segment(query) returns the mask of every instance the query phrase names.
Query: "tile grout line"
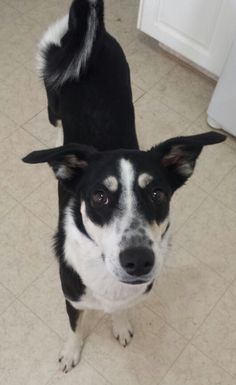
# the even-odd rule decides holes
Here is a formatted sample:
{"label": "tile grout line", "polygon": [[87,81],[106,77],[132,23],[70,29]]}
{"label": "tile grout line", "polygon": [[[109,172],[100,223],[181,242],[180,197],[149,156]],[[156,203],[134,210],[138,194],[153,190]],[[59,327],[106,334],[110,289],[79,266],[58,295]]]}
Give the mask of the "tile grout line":
{"label": "tile grout line", "polygon": [[[227,207],[220,201],[209,193],[208,194],[203,200],[199,206],[193,211],[186,221],[184,221],[182,225],[173,233],[173,237],[177,235],[183,228],[187,222],[187,221],[191,219],[191,218],[204,203],[209,197],[215,200],[217,200],[218,204],[219,204],[225,209],[231,211],[234,213],[236,212],[233,210],[231,210]],[[178,242],[177,243],[178,245],[183,248],[186,252],[190,253],[191,256],[195,258],[206,266],[212,271],[215,273],[222,279],[226,282],[228,283],[232,283],[234,281],[235,277],[230,280],[228,280],[211,266],[211,265],[202,260],[196,255],[191,252],[193,251],[190,251],[183,245]]]}
{"label": "tile grout line", "polygon": [[0,285],[7,291],[11,294],[13,298],[7,306],[3,311],[3,312],[0,313],[0,319],[2,316],[11,306],[17,299],[16,295],[8,288],[1,282],[0,281]]}
{"label": "tile grout line", "polygon": [[[45,225],[52,231],[53,231],[53,235],[57,230],[57,226],[55,226],[55,228],[52,227],[45,221],[36,214],[29,208],[28,208],[26,204],[25,205],[23,201],[18,203],[20,204],[29,212],[36,218],[41,221],[41,223]],[[31,196],[26,197],[28,198]],[[35,192],[34,190],[33,194]]]}
{"label": "tile grout line", "polygon": [[33,280],[23,289],[19,293],[15,295],[17,299],[19,299],[33,284],[47,272],[47,269],[48,271],[53,264],[54,262],[53,260],[36,276],[35,276]]}
{"label": "tile grout line", "polygon": [[[178,63],[175,63],[172,68],[165,73],[166,74],[161,75],[159,79],[153,83],[153,85],[147,88],[146,93],[150,93],[151,90],[162,80],[167,77],[168,77],[168,76],[178,65]],[[171,107],[170,107],[164,103],[162,102],[164,104],[171,109]],[[152,96],[154,99],[154,96],[153,95],[149,95]],[[157,98],[155,98],[156,101],[156,99],[160,100]],[[137,86],[140,88],[142,87]],[[173,110],[175,111],[174,108]]]}
{"label": "tile grout line", "polygon": [[[184,221],[182,225],[175,231],[175,234],[177,234],[183,227],[186,223],[200,207],[210,196],[212,199],[216,199],[222,206],[230,211],[231,211],[228,207],[227,207],[220,201],[212,195],[212,193],[223,181],[232,171],[235,167],[236,169],[236,163],[220,180],[215,187],[213,187],[211,191],[207,191],[200,186],[194,181],[194,182],[198,188],[200,188],[207,196],[202,200],[200,204],[191,214],[186,221]],[[235,210],[231,210],[233,211]]]}
{"label": "tile grout line", "polygon": [[161,385],[161,384],[164,380],[175,364],[187,348],[189,346],[189,342],[188,342],[181,351],[178,355],[174,361],[168,369],[167,371],[160,380],[159,384],[157,385]]}
{"label": "tile grout line", "polygon": [[221,364],[216,361],[212,358],[208,356],[208,354],[202,351],[202,350],[195,346],[194,342],[193,341],[196,336],[198,332],[209,318],[212,313],[219,303],[223,298],[228,291],[232,285],[232,282],[230,282],[222,294],[216,302],[205,318],[196,330],[192,337],[190,341],[190,344],[193,346],[204,355],[213,362],[225,372],[231,376],[232,378],[232,374],[222,367]]}
{"label": "tile grout line", "polygon": [[[181,229],[183,228],[186,223],[197,211],[208,198],[209,197],[209,193],[207,193],[203,190],[204,193],[206,193],[206,195],[201,202],[188,217],[179,227],[173,234],[173,238],[174,236],[174,235],[178,234]],[[199,188],[198,185],[197,187]]]}
{"label": "tile grout line", "polygon": [[42,108],[43,109],[39,111],[34,115],[23,123],[19,125],[22,129],[25,129],[24,126],[25,125],[29,123],[30,122],[32,122],[30,121],[36,118],[36,117],[46,109],[47,109],[47,106],[45,106]]}
{"label": "tile grout line", "polygon": [[[20,123],[17,123],[19,126],[20,127],[30,134],[29,133],[29,132],[25,130],[25,129],[24,126],[24,125],[28,123],[32,120],[36,118],[36,116],[40,114],[42,112],[48,107],[46,106],[45,106],[39,111],[35,113],[37,114],[35,114],[28,119],[24,122],[19,124]],[[30,135],[34,137],[33,138],[35,137],[31,134]],[[37,138],[36,138],[36,139],[40,140]]]}
{"label": "tile grout line", "polygon": [[23,201],[27,199],[34,193],[45,183],[46,179],[38,185],[35,189],[28,194],[21,200],[16,199],[16,198],[11,196],[11,194],[7,191],[6,191],[13,199],[16,202],[15,205],[0,217],[1,219],[5,219],[5,217],[11,213],[17,206],[19,206],[24,209],[43,224],[46,225],[49,230],[53,231],[53,229],[45,222],[33,212],[24,204],[23,205]]}
{"label": "tile grout line", "polygon": [[[155,100],[157,100],[167,107],[171,110],[178,114],[180,116],[184,118],[189,121],[191,127],[194,124],[204,111],[206,111],[205,106],[204,108],[194,120],[192,120],[188,117],[163,101],[161,98],[157,98],[150,94],[150,90],[151,92],[162,79],[163,81],[165,77],[167,78],[170,73],[180,64],[176,63],[176,65],[158,80],[154,85],[150,87],[147,91]],[[187,130],[182,131],[183,132]]]}
{"label": "tile grout line", "polygon": [[199,262],[201,263],[218,276],[218,278],[221,278],[226,284],[227,285],[233,282],[234,278],[233,279],[232,281],[227,280],[227,279],[216,270],[209,264],[202,260],[197,256],[190,251],[183,245],[178,245],[181,247],[194,258]]}
{"label": "tile grout line", "polygon": [[163,316],[153,310],[150,305],[148,305],[144,304],[144,307],[150,311],[153,314],[159,318],[171,329],[177,334],[184,339],[187,344],[188,344],[190,340],[185,336],[178,330]]}
{"label": "tile grout line", "polygon": [[162,382],[171,370],[175,363],[189,346],[192,346],[204,356],[210,360],[215,365],[226,373],[233,379],[233,377],[231,373],[230,373],[226,370],[217,362],[211,358],[197,347],[196,347],[192,341],[196,335],[199,330],[203,325],[209,317],[212,312],[231,286],[231,284],[230,283],[216,302],[215,304],[209,312],[193,334],[193,335],[188,341],[188,342],[184,348],[181,352],[168,370],[164,377],[162,378],[160,383],[158,384],[161,385]]}
{"label": "tile grout line", "polygon": [[[210,194],[212,194],[214,190],[216,190],[226,177],[231,173],[234,168],[236,168],[236,163],[235,163],[217,183],[210,191],[206,191],[202,186],[201,189],[205,192],[209,194],[207,195],[214,197]],[[197,187],[201,187],[195,182],[193,183],[196,183]]]}
{"label": "tile grout line", "polygon": [[[217,304],[220,299],[221,301],[221,299],[234,282],[234,279],[230,282],[225,279],[225,278],[221,276],[213,269],[208,265],[202,261],[200,260],[182,246],[183,250],[184,250],[194,258],[199,263],[206,266],[211,272],[217,275],[219,279],[225,283],[225,288],[216,301],[210,308],[210,309],[206,314],[204,319],[203,320],[193,333],[191,337],[187,337],[180,331],[176,329],[176,327],[171,324],[165,317],[160,314],[156,312],[148,305],[143,305],[150,310],[153,313],[159,317],[170,327],[178,334],[184,338],[189,344],[194,337],[199,328],[206,319],[210,313]],[[157,292],[157,296],[160,298]]]}
{"label": "tile grout line", "polygon": [[213,195],[212,194],[211,192],[210,197],[215,200],[227,210],[231,211],[236,214],[236,208],[234,209],[235,208],[230,209],[227,205],[224,204],[226,203],[224,203],[218,198]]}
{"label": "tile grout line", "polygon": [[37,314],[26,304],[19,298],[17,298],[17,301],[23,306],[30,312],[39,320],[43,323],[44,326],[56,336],[59,338],[60,342],[64,342],[63,338],[60,335],[57,331],[52,328]]}

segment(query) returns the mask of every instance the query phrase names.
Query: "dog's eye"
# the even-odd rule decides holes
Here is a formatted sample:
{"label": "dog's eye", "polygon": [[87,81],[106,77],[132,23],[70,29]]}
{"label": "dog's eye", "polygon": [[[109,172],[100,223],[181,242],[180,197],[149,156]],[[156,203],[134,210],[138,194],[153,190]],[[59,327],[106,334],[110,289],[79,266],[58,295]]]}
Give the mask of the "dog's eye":
{"label": "dog's eye", "polygon": [[92,196],[92,200],[93,204],[95,204],[97,206],[107,205],[109,203],[109,199],[107,193],[104,191],[101,190],[94,192]]}
{"label": "dog's eye", "polygon": [[151,193],[151,197],[153,201],[153,202],[157,203],[161,203],[164,200],[165,196],[164,192],[160,190],[155,188],[156,189],[153,189]]}

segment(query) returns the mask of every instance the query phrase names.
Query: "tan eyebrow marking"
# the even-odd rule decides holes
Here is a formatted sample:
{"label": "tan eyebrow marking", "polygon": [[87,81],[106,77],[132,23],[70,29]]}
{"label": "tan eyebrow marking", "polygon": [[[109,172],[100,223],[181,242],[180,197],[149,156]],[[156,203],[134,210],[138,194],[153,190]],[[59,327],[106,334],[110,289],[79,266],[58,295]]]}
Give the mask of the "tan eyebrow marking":
{"label": "tan eyebrow marking", "polygon": [[110,176],[106,178],[103,182],[103,183],[107,188],[109,190],[112,192],[114,192],[118,190],[118,181],[115,176]]}
{"label": "tan eyebrow marking", "polygon": [[145,188],[153,179],[153,178],[150,174],[144,173],[143,173],[139,175],[138,180],[138,184],[141,188]]}

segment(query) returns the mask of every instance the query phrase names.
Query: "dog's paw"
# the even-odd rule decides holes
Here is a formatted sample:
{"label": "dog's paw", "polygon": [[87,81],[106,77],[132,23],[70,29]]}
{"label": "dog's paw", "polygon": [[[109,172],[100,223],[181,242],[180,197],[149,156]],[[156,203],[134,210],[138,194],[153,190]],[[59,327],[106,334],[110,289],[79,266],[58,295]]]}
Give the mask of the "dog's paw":
{"label": "dog's paw", "polygon": [[133,330],[132,326],[128,320],[124,323],[113,323],[113,333],[114,337],[118,340],[123,347],[126,347],[131,341],[133,337]]}
{"label": "dog's paw", "polygon": [[81,348],[79,344],[69,344],[67,343],[59,355],[59,360],[60,368],[64,373],[68,373],[70,371],[79,363],[80,359],[81,352]]}

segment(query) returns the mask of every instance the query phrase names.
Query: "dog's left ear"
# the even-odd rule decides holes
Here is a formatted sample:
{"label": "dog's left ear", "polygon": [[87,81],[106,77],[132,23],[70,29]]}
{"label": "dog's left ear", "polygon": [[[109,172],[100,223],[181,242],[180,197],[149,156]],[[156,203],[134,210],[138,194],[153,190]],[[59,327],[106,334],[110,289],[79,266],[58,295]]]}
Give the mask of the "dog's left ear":
{"label": "dog's left ear", "polygon": [[94,148],[89,146],[78,144],[67,144],[67,145],[55,148],[38,151],[34,151],[22,159],[25,163],[35,164],[40,163],[48,163],[53,170],[57,179],[70,189],[72,188],[77,176],[79,175],[84,168],[86,168],[89,162],[94,155],[99,153]]}
{"label": "dog's left ear", "polygon": [[174,191],[183,185],[186,181],[193,173],[196,161],[202,150],[203,146],[215,144],[223,142],[227,137],[219,133],[211,132],[206,133],[192,136],[180,137],[173,138],[164,142],[153,148],[149,151],[157,157],[157,159],[162,165],[170,183],[173,191]]}

